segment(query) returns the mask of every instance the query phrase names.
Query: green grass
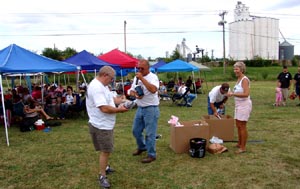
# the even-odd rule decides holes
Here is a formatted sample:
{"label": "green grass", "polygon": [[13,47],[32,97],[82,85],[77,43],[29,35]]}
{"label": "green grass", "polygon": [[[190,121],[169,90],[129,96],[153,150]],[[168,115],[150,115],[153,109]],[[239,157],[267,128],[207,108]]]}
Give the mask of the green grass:
{"label": "green grass", "polygon": [[[136,147],[131,131],[132,122],[135,110],[118,115],[115,130],[115,150],[110,159],[110,164],[117,171],[109,176],[113,188],[134,188],[138,189],[149,188],[191,189],[208,188],[300,188],[300,118],[300,107],[295,106],[300,100],[288,101],[287,107],[273,107],[275,96],[275,81],[251,81],[251,96],[253,103],[253,111],[248,124],[249,136],[249,141],[263,141],[261,142],[249,142],[247,146],[248,153],[235,155],[234,143],[223,144],[230,150],[224,154],[214,155],[207,153],[204,158],[192,158],[187,154],[176,154],[169,148],[170,140],[170,127],[167,123],[171,115],[176,115],[182,120],[193,120],[207,114],[205,94],[198,95],[191,108],[173,106],[170,101],[163,101],[160,106],[161,114],[159,121],[158,133],[163,135],[157,142],[157,160],[149,165],[140,163],[141,157],[131,156]],[[21,133],[15,125],[9,129],[10,146],[6,147],[4,130],[2,125],[0,136],[1,141],[0,146],[0,189],[31,189],[35,188],[48,189],[56,188],[71,189],[94,189],[99,188],[97,181],[98,167],[98,153],[94,151],[92,143],[88,132],[87,117],[78,118],[71,120],[64,120],[61,127],[53,127],[51,132],[47,133],[40,131]],[[233,98],[227,104],[227,114],[233,115],[234,105]],[[208,83],[208,90],[220,82]],[[231,86],[235,83],[231,81]]]}

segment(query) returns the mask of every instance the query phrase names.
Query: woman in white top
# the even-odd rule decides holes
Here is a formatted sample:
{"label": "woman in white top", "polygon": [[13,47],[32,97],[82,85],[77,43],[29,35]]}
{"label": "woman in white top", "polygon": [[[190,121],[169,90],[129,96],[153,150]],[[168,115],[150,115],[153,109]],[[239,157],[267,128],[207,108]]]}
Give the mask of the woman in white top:
{"label": "woman in white top", "polygon": [[247,122],[250,116],[250,114],[252,110],[252,102],[250,98],[250,80],[244,75],[246,70],[246,65],[242,62],[236,62],[234,65],[234,72],[237,78],[237,82],[235,86],[234,87],[233,92],[228,92],[229,96],[234,96],[235,104],[235,114],[234,116],[238,133],[238,144],[235,146],[239,147],[235,154],[239,154],[245,152],[246,152],[246,144],[248,136],[247,127]]}
{"label": "woman in white top", "polygon": [[65,119],[65,116],[69,109],[72,109],[76,104],[76,97],[73,93],[73,88],[71,86],[67,86],[67,92],[65,96],[64,101],[61,103],[60,108],[61,113],[59,117],[61,118],[59,119]]}

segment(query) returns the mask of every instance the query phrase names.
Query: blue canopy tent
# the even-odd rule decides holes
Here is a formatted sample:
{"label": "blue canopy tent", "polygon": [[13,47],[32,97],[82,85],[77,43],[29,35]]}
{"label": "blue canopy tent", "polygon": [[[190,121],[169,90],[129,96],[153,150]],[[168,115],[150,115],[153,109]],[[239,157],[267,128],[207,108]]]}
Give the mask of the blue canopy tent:
{"label": "blue canopy tent", "polygon": [[197,67],[193,65],[179,59],[177,59],[158,68],[157,67],[157,72],[187,72],[191,71],[193,76],[193,81],[195,87],[194,72],[195,71],[199,71],[201,70]]}
{"label": "blue canopy tent", "polygon": [[157,72],[157,69],[162,66],[166,64],[167,63],[162,60],[159,60],[157,63],[151,66],[151,69],[155,71],[153,72]]}
{"label": "blue canopy tent", "polygon": [[[3,112],[5,112],[4,97],[4,93],[2,79],[3,74],[8,73],[29,73],[50,72],[75,71],[80,69],[80,67],[67,63],[59,61],[54,60],[43,56],[41,56],[14,44],[13,44],[1,50],[0,51],[0,71],[1,95]],[[6,135],[7,145],[9,146],[6,115],[7,114],[3,113]]]}
{"label": "blue canopy tent", "polygon": [[0,72],[1,74],[6,73],[26,73],[49,72],[70,71],[74,71],[77,70],[77,66],[68,63],[55,60],[36,54],[30,51],[18,46],[14,44],[11,45],[5,48],[0,51]]}
{"label": "blue canopy tent", "polygon": [[200,69],[197,67],[184,61],[178,59],[176,60],[175,60],[162,66],[157,68],[157,71],[160,72],[186,72],[191,71],[191,72],[195,71],[199,71]]}
{"label": "blue canopy tent", "polygon": [[64,60],[64,62],[66,62],[79,66],[81,66],[81,69],[84,70],[91,71],[98,70],[103,66],[110,66],[114,68],[115,70],[120,69],[120,66],[113,64],[111,64],[102,60],[101,60],[95,56],[85,50],[83,50],[75,55]]}
{"label": "blue canopy tent", "polygon": [[[102,60],[101,60],[95,56],[85,50],[84,50],[80,52],[64,60],[64,61],[81,67],[82,70],[86,70],[88,72],[94,72],[96,76],[96,72],[102,67],[105,66],[109,66],[113,67],[116,71],[116,72],[120,70],[120,66],[113,64],[111,64]],[[87,83],[84,77],[82,71],[81,73],[85,83]],[[79,78],[78,79],[79,81]]]}

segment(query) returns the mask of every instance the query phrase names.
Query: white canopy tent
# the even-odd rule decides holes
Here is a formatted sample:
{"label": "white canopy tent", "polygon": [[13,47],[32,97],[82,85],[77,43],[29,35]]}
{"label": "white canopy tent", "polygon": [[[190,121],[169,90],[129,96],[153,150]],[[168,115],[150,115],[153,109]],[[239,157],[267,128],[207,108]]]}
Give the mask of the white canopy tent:
{"label": "white canopy tent", "polygon": [[205,81],[206,87],[206,89],[208,89],[207,80],[206,81],[206,76],[205,72],[210,71],[211,71],[211,68],[210,68],[206,66],[201,63],[200,63],[193,61],[188,62],[192,65],[193,65],[199,68],[200,69],[199,73],[199,77],[201,80],[201,72],[205,73],[204,74]]}

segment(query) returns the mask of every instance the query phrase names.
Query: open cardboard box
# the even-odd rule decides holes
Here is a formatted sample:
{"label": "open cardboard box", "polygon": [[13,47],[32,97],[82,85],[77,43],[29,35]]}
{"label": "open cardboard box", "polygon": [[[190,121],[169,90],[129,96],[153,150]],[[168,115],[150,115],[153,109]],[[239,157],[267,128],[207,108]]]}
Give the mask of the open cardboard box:
{"label": "open cardboard box", "polygon": [[224,141],[233,141],[234,139],[234,120],[232,116],[228,115],[221,115],[221,119],[220,119],[213,115],[205,115],[201,118],[204,120],[209,124],[210,130],[210,138],[214,136],[219,138],[223,140]]}
{"label": "open cardboard box", "polygon": [[170,131],[170,148],[176,153],[187,153],[189,152],[190,144],[190,139],[195,138],[202,138],[206,139],[206,145],[208,145],[209,141],[209,127],[207,123],[205,121],[201,120],[193,120],[191,121],[185,121],[179,122],[184,126],[180,126],[174,127],[176,126],[171,126]]}

